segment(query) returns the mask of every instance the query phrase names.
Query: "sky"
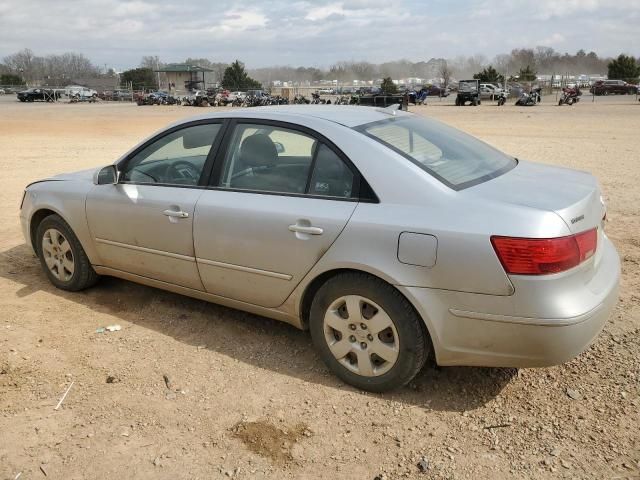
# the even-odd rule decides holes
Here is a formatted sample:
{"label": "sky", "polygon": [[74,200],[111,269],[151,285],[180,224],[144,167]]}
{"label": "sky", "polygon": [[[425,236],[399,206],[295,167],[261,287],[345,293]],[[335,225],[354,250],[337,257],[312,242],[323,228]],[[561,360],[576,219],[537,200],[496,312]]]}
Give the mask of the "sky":
{"label": "sky", "polygon": [[179,62],[188,57],[204,57],[216,62],[227,62],[238,58],[251,68],[279,65],[327,67],[338,60],[362,60],[378,63],[405,58],[414,62],[435,57],[449,58],[482,54],[490,58],[499,53],[507,53],[514,48],[545,46],[572,53],[581,48],[608,57],[624,52],[640,57],[640,0],[352,0],[348,1],[224,0],[0,0],[0,58],[24,48],[31,48],[38,56],[71,51],[86,54],[95,64],[120,70],[138,65],[143,55],[158,55],[163,62]]}

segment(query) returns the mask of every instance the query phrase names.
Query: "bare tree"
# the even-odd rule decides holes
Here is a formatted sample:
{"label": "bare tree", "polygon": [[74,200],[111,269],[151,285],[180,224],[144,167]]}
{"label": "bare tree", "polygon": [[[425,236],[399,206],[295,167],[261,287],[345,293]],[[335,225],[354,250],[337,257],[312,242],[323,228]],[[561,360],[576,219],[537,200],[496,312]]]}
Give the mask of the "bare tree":
{"label": "bare tree", "polygon": [[27,48],[26,48],[16,53],[8,56],[4,58],[4,62],[10,70],[21,75],[27,82],[33,81],[38,75],[38,60],[33,51]]}
{"label": "bare tree", "polygon": [[139,67],[144,68],[148,68],[154,70],[165,65],[160,59],[157,55],[142,56]]}
{"label": "bare tree", "polygon": [[438,73],[438,74],[442,79],[443,83],[443,87],[446,89],[449,84],[450,81],[453,73],[450,67],[449,66],[447,61],[443,61],[440,66]]}

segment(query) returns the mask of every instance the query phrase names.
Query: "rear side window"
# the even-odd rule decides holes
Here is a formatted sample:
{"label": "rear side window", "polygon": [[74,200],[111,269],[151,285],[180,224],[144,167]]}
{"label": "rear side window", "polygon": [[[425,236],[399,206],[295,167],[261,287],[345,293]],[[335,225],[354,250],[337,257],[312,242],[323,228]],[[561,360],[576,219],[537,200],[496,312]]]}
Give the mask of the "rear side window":
{"label": "rear side window", "polygon": [[408,159],[449,187],[457,191],[499,176],[515,167],[517,160],[464,133],[433,120],[411,116],[409,117],[397,117],[356,127],[358,130]]}
{"label": "rear side window", "polygon": [[355,174],[332,149],[312,136],[296,130],[265,124],[239,124],[235,128],[226,154],[218,187],[243,190],[289,194],[306,194],[314,196],[344,198],[353,198]]}
{"label": "rear side window", "polygon": [[334,197],[349,198],[352,196],[354,178],[354,174],[340,158],[330,148],[321,143],[318,148],[309,187],[309,194],[313,195]]}
{"label": "rear side window", "polygon": [[266,125],[242,124],[236,127],[225,159],[222,177],[218,186],[236,189],[303,194],[306,188],[313,157],[317,142],[313,137],[293,130]]}

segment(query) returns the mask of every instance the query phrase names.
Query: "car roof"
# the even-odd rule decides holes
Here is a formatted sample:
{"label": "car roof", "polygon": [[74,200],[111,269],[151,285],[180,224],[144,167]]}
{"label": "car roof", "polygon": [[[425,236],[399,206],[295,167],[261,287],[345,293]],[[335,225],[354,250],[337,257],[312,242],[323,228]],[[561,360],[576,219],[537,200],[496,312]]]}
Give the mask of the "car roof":
{"label": "car roof", "polygon": [[232,118],[236,117],[247,118],[256,118],[289,121],[293,115],[305,118],[318,118],[339,124],[350,128],[365,124],[387,119],[394,116],[406,116],[411,114],[398,110],[358,106],[332,105],[283,105],[279,106],[268,106],[227,110],[223,112],[214,112],[186,119],[184,121],[191,121],[195,119],[220,118]]}

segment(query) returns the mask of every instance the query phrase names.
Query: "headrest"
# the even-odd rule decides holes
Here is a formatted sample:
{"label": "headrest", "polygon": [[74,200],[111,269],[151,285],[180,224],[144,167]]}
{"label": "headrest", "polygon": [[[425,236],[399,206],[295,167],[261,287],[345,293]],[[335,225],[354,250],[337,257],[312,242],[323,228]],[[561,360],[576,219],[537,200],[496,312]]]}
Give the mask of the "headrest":
{"label": "headrest", "polygon": [[270,166],[275,164],[278,158],[276,146],[267,134],[254,134],[244,139],[241,145],[239,160],[244,168],[250,168]]}

